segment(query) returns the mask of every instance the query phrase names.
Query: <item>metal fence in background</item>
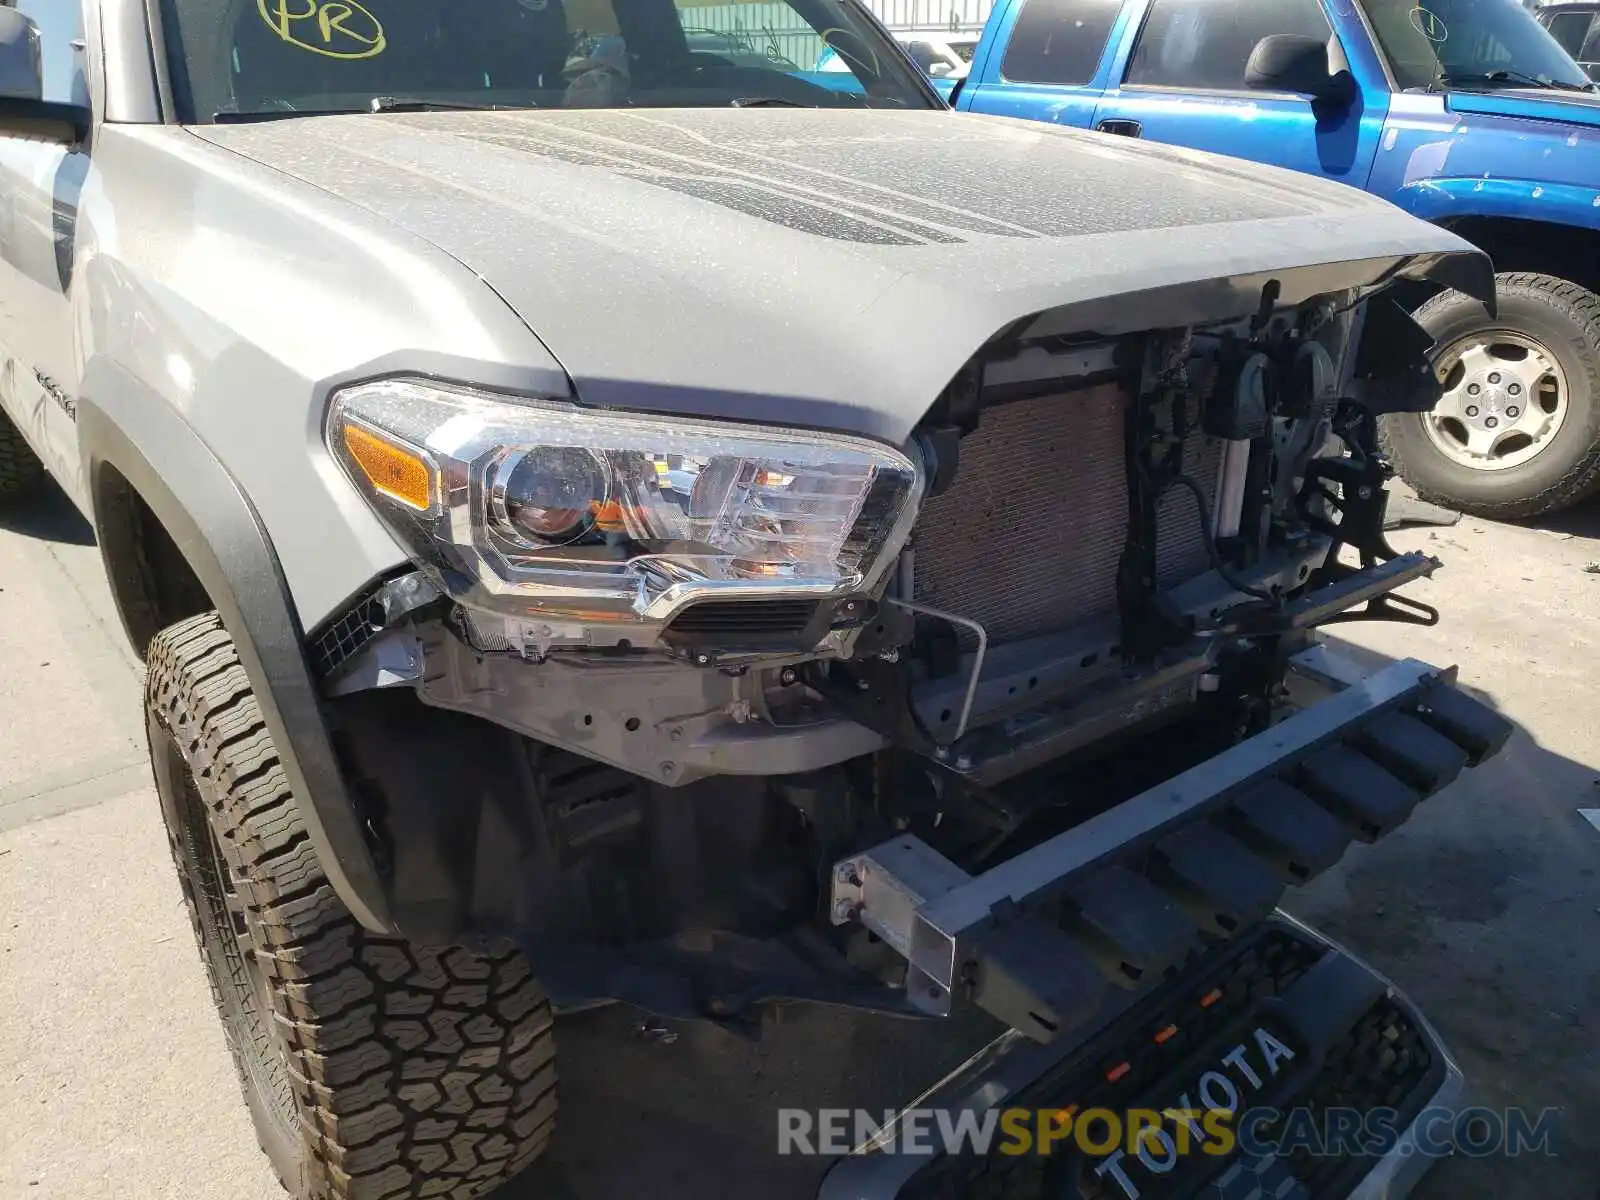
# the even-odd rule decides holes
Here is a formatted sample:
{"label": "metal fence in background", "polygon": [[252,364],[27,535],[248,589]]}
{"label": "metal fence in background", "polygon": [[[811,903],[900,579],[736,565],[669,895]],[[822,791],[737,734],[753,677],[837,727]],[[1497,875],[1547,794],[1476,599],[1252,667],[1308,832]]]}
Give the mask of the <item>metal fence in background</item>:
{"label": "metal fence in background", "polygon": [[[692,33],[699,30],[725,35],[756,52],[774,55],[807,70],[814,66],[825,47],[820,37],[786,2],[742,3],[685,7],[680,10],[682,23]],[[891,30],[938,29],[953,31],[980,31],[993,5],[993,0],[865,0],[866,4]]]}
{"label": "metal fence in background", "polygon": [[866,6],[872,11],[891,29],[944,29],[952,32],[981,30],[993,6],[993,0],[864,0]]}
{"label": "metal fence in background", "polygon": [[687,32],[708,31],[726,35],[752,50],[784,59],[802,69],[811,69],[825,48],[822,38],[786,2],[742,3],[686,7],[680,9],[680,19]]}

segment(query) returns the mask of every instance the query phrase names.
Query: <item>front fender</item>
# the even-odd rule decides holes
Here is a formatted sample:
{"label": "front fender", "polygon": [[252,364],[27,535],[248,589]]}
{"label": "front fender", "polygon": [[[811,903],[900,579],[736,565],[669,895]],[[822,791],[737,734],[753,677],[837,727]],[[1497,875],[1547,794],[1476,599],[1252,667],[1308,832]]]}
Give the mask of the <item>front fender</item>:
{"label": "front fender", "polygon": [[1411,214],[1443,224],[1472,217],[1517,219],[1592,229],[1600,226],[1600,187],[1517,178],[1442,177],[1425,179],[1404,186],[1392,200]]}
{"label": "front fender", "polygon": [[[395,933],[381,879],[364,834],[364,824],[345,786],[303,650],[303,636],[274,550],[256,511],[228,471],[175,410],[132,375],[106,358],[88,363],[77,407],[81,456],[97,529],[116,528],[133,489],[164,527],[207,592],[234,642],[325,875],[355,917],[373,932]],[[122,598],[129,565],[112,539],[102,538],[102,552],[128,636],[137,642],[154,632]]]}

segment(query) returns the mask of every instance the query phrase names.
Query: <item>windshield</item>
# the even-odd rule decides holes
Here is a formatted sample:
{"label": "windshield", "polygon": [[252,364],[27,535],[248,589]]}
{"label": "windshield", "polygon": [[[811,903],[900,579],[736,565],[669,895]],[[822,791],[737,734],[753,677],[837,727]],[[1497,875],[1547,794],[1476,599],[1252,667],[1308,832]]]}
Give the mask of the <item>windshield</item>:
{"label": "windshield", "polygon": [[[463,107],[525,108],[750,105],[932,107],[937,103],[900,52],[847,0],[745,0],[709,5],[663,0],[163,0],[171,70],[182,120],[192,122],[400,108]],[[827,50],[839,65],[824,73],[813,68]]]}
{"label": "windshield", "polygon": [[1365,9],[1401,89],[1421,89],[1449,85],[1468,87],[1587,87],[1590,82],[1583,71],[1518,0],[1422,0],[1365,0]]}

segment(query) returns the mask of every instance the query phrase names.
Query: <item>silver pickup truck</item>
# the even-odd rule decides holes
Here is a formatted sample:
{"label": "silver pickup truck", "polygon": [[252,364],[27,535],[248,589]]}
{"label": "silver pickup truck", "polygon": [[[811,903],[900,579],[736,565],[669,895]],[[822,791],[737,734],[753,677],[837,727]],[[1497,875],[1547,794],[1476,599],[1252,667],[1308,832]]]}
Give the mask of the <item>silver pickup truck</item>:
{"label": "silver pickup truck", "polygon": [[[1278,1053],[1255,1101],[1286,1107],[1362,1095],[1408,1121],[1456,1077],[1421,1016],[1351,959],[1274,913],[1278,900],[1500,748],[1510,728],[1431,665],[1406,661],[1359,679],[1330,664],[1316,630],[1352,617],[1432,623],[1438,614],[1395,593],[1441,564],[1389,548],[1375,418],[1435,403],[1428,339],[1385,292],[1416,279],[1494,299],[1488,261],[1452,235],[1348,188],[1192,152],[947,111],[894,39],[850,0],[686,7],[669,0],[12,0],[0,17],[0,499],[16,505],[49,474],[93,523],[125,630],[144,661],[152,770],[201,951],[264,1150],[296,1198],[477,1197],[532,1162],[553,1137],[557,1012],[604,1002],[757,1032],[770,1005],[808,1001],[927,1021],[976,1005],[1013,1030],[945,1093],[967,1103],[1150,1105],[1232,1039],[1269,1028]],[[1355,1160],[1089,1154],[1001,1162],[851,1155],[828,1180],[849,1196],[1000,1195],[1007,1171],[1067,1173],[1082,1195],[1197,1195],[1248,1169],[1285,1196],[1397,1195],[1399,1150]],[[733,61],[691,44],[685,31],[766,25],[772,52]]]}

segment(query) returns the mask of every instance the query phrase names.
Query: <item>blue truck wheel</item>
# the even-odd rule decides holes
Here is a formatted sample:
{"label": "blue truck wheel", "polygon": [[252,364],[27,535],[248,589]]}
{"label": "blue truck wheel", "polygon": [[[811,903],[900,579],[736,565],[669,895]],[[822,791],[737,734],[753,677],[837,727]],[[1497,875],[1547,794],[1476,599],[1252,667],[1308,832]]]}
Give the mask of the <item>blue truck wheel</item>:
{"label": "blue truck wheel", "polygon": [[1498,276],[1499,314],[1493,318],[1481,303],[1455,291],[1440,294],[1417,311],[1417,320],[1436,338],[1436,366],[1446,393],[1431,413],[1389,415],[1383,422],[1383,442],[1399,473],[1423,498],[1473,514],[1498,519],[1529,518],[1568,507],[1600,487],[1600,297],[1579,285],[1547,275],[1519,273]]}

